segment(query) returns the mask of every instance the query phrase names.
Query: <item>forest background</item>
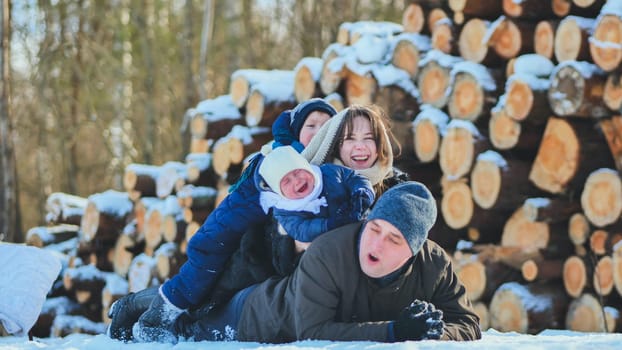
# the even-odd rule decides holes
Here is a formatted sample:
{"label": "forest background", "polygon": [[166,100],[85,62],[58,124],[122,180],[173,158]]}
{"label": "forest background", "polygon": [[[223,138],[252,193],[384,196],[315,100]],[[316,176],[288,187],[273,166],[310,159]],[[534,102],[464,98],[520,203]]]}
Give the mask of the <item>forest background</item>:
{"label": "forest background", "polygon": [[160,165],[171,160],[181,161],[188,152],[189,134],[183,124],[185,112],[201,101],[228,93],[230,76],[235,70],[247,68],[292,70],[302,57],[321,57],[324,48],[335,41],[340,23],[366,20],[400,22],[408,0],[256,0],[221,1],[215,0],[22,0],[18,1],[0,0],[0,40],[0,241],[22,242],[26,229],[45,223],[45,201],[52,192],[63,192],[84,197],[110,189],[123,190],[122,181],[125,166],[131,163]]}

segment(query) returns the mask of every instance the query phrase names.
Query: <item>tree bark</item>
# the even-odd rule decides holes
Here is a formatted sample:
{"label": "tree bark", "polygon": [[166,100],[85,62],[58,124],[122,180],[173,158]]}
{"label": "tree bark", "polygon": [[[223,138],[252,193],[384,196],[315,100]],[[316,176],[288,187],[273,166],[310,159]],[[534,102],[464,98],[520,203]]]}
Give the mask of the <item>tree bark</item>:
{"label": "tree bark", "polygon": [[615,165],[619,173],[622,174],[622,116],[617,115],[609,119],[603,119],[599,121],[599,126],[607,141],[608,146],[611,153],[614,159]]}
{"label": "tree bark", "polygon": [[24,238],[20,226],[20,216],[17,186],[18,186],[17,176],[17,172],[13,139],[13,127],[10,112],[10,48],[11,29],[10,2],[7,0],[3,0],[0,10],[0,29],[2,32],[0,36],[1,43],[0,48],[0,170],[0,241],[4,240],[11,242],[22,242]]}

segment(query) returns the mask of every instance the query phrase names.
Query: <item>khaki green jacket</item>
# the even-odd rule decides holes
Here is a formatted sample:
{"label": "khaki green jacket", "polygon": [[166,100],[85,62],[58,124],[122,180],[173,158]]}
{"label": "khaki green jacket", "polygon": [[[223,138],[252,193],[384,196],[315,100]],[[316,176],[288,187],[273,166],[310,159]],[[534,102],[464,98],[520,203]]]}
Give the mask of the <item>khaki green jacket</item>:
{"label": "khaki green jacket", "polygon": [[283,279],[270,279],[259,285],[249,296],[244,306],[238,329],[239,340],[267,342],[285,342],[307,339],[319,339],[341,341],[359,340],[380,341],[389,341],[388,323],[397,318],[400,312],[416,298],[430,302],[443,311],[446,325],[442,339],[450,340],[471,340],[481,338],[479,320],[466,297],[465,290],[454,272],[450,259],[440,246],[428,240],[412,262],[411,267],[397,280],[382,289],[361,271],[358,259],[358,242],[361,223],[345,226],[326,233],[316,239],[302,257],[300,264],[292,275]]}

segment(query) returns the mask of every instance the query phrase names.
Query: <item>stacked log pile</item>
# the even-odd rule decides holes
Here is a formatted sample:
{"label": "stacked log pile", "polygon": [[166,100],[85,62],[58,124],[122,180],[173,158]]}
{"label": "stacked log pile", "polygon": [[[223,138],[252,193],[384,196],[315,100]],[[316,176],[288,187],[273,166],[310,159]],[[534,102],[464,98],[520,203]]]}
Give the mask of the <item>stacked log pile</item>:
{"label": "stacked log pile", "polygon": [[123,193],[112,190],[82,198],[57,192],[48,198],[48,225],[29,231],[28,243],[57,251],[65,265],[33,332],[36,336],[63,335],[73,332],[97,332],[108,320],[105,314],[113,301],[129,292],[160,284],[176,273],[185,260],[186,244],[242,172],[246,160],[271,139],[270,126],[280,112],[312,97],[324,97],[339,110],[352,103],[376,103],[385,110],[403,150],[395,165],[428,186],[437,197],[440,216],[429,235],[453,256],[458,274],[481,319],[481,327],[535,334],[548,327],[585,331],[622,331],[622,233],[622,91],[619,72],[622,67],[622,6],[618,1],[590,0],[419,0],[408,3],[401,23],[361,21],[341,24],[336,41],[327,47],[321,57],[304,57],[293,70],[237,70],[231,77],[229,94],[201,102],[186,112],[183,125],[191,130],[190,153],[183,162],[173,161],[161,165],[133,164],[126,167]]}

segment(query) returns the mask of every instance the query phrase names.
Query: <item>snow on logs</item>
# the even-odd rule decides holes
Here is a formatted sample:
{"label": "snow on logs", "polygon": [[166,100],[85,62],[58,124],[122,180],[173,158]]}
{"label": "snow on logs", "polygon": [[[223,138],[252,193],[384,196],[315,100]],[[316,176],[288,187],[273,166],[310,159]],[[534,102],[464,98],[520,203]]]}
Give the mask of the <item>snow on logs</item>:
{"label": "snow on logs", "polygon": [[[190,152],[183,161],[158,165],[132,164],[126,167],[123,186],[128,195],[116,207],[132,206],[110,230],[93,226],[95,216],[104,227],[107,222],[88,200],[57,195],[46,218],[48,226],[33,228],[29,242],[67,253],[67,268],[88,264],[121,278],[127,285],[102,295],[100,306],[80,306],[92,321],[109,321],[103,315],[113,300],[130,291],[158,284],[176,272],[185,259],[186,243],[236,180],[248,159],[271,139],[269,128],[279,112],[311,97],[323,97],[339,110],[352,103],[376,103],[385,109],[403,150],[395,165],[429,186],[437,199],[441,213],[429,236],[453,254],[459,276],[482,318],[482,326],[533,333],[548,327],[601,331],[619,330],[622,286],[622,228],[620,208],[620,173],[622,169],[622,90],[618,73],[622,41],[616,26],[620,19],[617,3],[600,1],[494,1],[485,9],[477,7],[488,2],[419,0],[407,4],[401,25],[365,21],[342,24],[336,42],[328,46],[321,57],[305,57],[290,71],[243,69],[232,73],[229,94],[201,102],[185,114],[183,122],[191,137]],[[80,224],[77,237],[59,244],[61,234],[35,238],[55,230],[56,224]],[[75,301],[78,293],[57,286],[53,295],[67,295]],[[551,305],[551,298],[558,299],[559,305],[545,312],[538,305]]]}

